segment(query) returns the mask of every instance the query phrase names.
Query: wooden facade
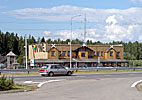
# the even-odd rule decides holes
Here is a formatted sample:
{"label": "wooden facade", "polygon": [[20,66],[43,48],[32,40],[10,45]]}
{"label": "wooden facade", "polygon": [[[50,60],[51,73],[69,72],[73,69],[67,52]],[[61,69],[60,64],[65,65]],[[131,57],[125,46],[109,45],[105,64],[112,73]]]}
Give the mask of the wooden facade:
{"label": "wooden facade", "polygon": [[[112,45],[114,46],[106,45],[90,45],[84,46],[76,44],[75,44],[73,45],[72,46],[72,58],[85,59],[94,58],[92,59],[97,59],[99,57],[102,59],[123,59],[123,45]],[[64,44],[58,44],[54,45],[50,44],[32,44],[34,45],[29,45],[29,59],[69,59],[70,57],[70,45]]]}
{"label": "wooden facade", "polygon": [[[85,46],[77,44],[72,44],[72,67],[76,66],[77,67],[84,66],[95,67],[99,65],[107,67],[107,66],[116,67],[118,66],[121,67],[129,66],[129,64],[127,60],[123,59],[123,45],[89,45]],[[54,63],[58,64],[62,64],[69,67],[70,61],[70,45],[66,44],[49,44],[43,43],[45,44],[35,44],[29,45],[29,59],[35,59],[36,66],[42,66],[43,64]],[[99,64],[98,59],[100,59],[100,63]]]}

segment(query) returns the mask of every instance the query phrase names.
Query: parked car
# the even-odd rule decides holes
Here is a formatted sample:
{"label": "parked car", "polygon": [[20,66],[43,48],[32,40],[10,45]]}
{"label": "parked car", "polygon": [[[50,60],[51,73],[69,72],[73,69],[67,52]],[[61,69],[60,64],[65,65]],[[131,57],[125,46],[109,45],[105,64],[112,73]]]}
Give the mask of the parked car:
{"label": "parked car", "polygon": [[60,75],[67,75],[71,76],[73,73],[73,71],[69,69],[65,68],[65,67],[58,64],[46,64],[42,66],[39,70],[40,75],[43,76],[47,76]]}

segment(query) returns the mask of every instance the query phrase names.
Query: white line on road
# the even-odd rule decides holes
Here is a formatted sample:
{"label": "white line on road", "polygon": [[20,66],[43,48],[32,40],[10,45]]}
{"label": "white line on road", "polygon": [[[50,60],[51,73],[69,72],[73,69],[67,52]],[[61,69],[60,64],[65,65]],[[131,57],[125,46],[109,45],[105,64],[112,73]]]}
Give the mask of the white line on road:
{"label": "white line on road", "polygon": [[25,81],[24,83],[26,84],[31,83],[33,82],[31,81]]}
{"label": "white line on road", "polygon": [[37,85],[37,87],[40,87],[44,84],[48,82],[49,81],[44,81],[46,82],[43,82]]}
{"label": "white line on road", "polygon": [[134,82],[131,86],[131,87],[135,87],[138,83],[142,82],[142,80],[138,80],[140,81]]}
{"label": "white line on road", "polygon": [[36,86],[39,87],[40,87],[46,83],[57,82],[62,81],[64,79],[60,80],[51,80],[43,82],[38,82],[26,81],[23,83],[27,84],[34,83],[35,84],[36,83],[40,83]]}

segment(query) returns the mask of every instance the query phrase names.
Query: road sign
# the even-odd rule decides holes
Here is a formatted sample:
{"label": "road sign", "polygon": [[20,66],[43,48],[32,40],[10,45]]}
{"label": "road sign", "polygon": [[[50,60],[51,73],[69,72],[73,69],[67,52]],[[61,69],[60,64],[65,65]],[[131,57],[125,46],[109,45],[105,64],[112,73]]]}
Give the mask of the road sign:
{"label": "road sign", "polygon": [[35,66],[35,59],[31,59],[30,62],[30,66]]}

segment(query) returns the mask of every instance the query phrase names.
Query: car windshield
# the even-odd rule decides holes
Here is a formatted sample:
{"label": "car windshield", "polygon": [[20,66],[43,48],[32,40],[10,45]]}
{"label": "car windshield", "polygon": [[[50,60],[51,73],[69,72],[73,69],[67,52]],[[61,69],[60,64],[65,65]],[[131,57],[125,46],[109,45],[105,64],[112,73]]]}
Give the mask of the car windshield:
{"label": "car windshield", "polygon": [[47,69],[49,67],[47,66],[42,66],[41,69]]}

